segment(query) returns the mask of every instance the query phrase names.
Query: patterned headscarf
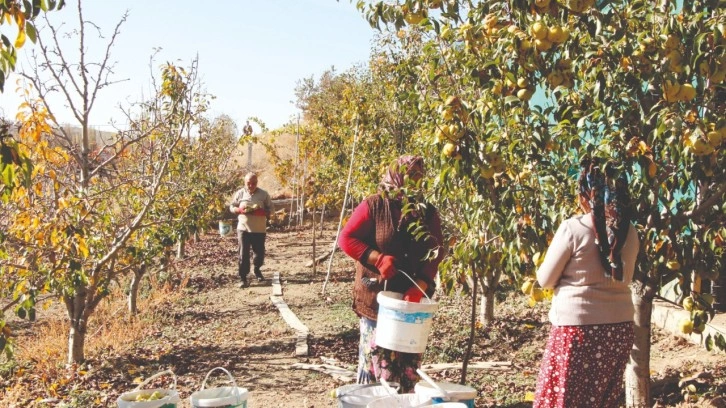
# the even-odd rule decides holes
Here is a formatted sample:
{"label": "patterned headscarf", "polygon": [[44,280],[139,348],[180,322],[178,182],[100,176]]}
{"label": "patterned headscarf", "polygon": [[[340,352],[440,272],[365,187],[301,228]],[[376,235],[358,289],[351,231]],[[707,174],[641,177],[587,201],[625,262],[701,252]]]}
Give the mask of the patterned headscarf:
{"label": "patterned headscarf", "polygon": [[627,237],[632,216],[631,203],[627,181],[623,175],[615,179],[615,170],[611,163],[606,164],[604,173],[600,168],[598,160],[585,157],[581,162],[581,171],[579,179],[580,196],[589,201],[601,262],[605,269],[605,276],[623,281],[623,265],[621,255],[621,251]]}
{"label": "patterned headscarf", "polygon": [[[417,172],[424,172],[423,158],[419,156],[406,155],[400,157],[391,165],[390,165],[379,186],[380,193],[395,201],[402,203],[404,209],[396,227],[397,230],[405,229],[408,225],[419,220],[424,213],[415,203],[422,202],[419,197],[414,196],[410,190],[407,194],[403,194],[403,189],[405,185],[406,176],[410,176]],[[390,201],[386,200],[386,206],[390,205]]]}
{"label": "patterned headscarf", "polygon": [[415,171],[423,171],[424,167],[423,158],[420,156],[406,155],[400,157],[389,167],[380,184],[381,189],[385,191],[391,191],[400,189],[404,187],[405,177],[406,175],[410,175]]}

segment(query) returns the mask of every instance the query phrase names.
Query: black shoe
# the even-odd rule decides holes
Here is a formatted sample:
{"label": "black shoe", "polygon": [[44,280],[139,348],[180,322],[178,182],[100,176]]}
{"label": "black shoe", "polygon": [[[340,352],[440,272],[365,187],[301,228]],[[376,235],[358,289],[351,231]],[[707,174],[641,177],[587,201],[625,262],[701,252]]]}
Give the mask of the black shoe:
{"label": "black shoe", "polygon": [[265,279],[263,275],[261,274],[255,274],[256,278],[258,282],[263,282]]}
{"label": "black shoe", "polygon": [[249,286],[249,283],[247,277],[242,277],[241,280],[241,282],[239,286],[241,288],[245,288]]}

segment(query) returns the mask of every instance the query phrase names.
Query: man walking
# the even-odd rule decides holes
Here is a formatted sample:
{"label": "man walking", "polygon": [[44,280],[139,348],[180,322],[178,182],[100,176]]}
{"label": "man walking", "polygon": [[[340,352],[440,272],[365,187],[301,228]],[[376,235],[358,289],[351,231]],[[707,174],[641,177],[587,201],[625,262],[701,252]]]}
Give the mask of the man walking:
{"label": "man walking", "polygon": [[255,173],[250,172],[245,175],[245,186],[234,194],[230,208],[231,212],[238,214],[237,234],[239,247],[238,272],[241,279],[240,287],[250,286],[247,277],[250,271],[250,250],[253,254],[254,273],[258,281],[265,280],[260,270],[264,262],[266,230],[267,219],[273,211],[272,201],[268,193],[264,190],[257,187],[258,179]]}
{"label": "man walking", "polygon": [[243,128],[243,133],[245,136],[249,136],[252,135],[253,131],[253,129],[248,120],[247,122],[246,120],[246,124]]}

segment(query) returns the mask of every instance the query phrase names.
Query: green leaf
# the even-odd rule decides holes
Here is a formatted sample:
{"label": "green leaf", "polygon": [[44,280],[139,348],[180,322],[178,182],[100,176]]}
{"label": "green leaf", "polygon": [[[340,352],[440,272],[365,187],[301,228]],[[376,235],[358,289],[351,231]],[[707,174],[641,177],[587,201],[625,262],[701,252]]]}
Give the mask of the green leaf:
{"label": "green leaf", "polygon": [[26,32],[28,36],[32,43],[36,43],[37,39],[37,33],[36,29],[33,24],[29,21],[26,21]]}

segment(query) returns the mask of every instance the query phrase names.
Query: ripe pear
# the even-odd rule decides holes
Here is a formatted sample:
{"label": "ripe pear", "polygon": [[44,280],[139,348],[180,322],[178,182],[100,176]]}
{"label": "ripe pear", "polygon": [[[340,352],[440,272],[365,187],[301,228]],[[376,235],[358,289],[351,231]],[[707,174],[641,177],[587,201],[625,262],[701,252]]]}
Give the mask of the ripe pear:
{"label": "ripe pear", "polygon": [[723,141],[721,132],[720,131],[712,130],[707,133],[707,135],[706,135],[710,145],[715,148],[719,146],[722,142]]}
{"label": "ripe pear", "polygon": [[530,32],[536,40],[545,40],[549,32],[549,28],[546,25],[539,21],[536,21],[530,28]]}
{"label": "ripe pear", "polygon": [[682,303],[684,310],[688,311],[692,311],[694,307],[695,303],[695,302],[693,298],[689,296],[684,299]]}
{"label": "ripe pear", "polygon": [[517,96],[520,100],[525,101],[525,102],[530,100],[533,94],[533,93],[530,89],[526,88],[522,88],[517,91]]}
{"label": "ripe pear", "polygon": [[442,152],[445,156],[450,157],[454,157],[456,154],[457,147],[458,146],[453,143],[449,142],[444,145]]}
{"label": "ripe pear", "polygon": [[532,299],[538,302],[542,301],[545,297],[545,295],[542,289],[538,288],[534,288],[531,295]]}
{"label": "ripe pear", "polygon": [[698,71],[701,76],[708,77],[710,74],[710,67],[708,61],[704,60],[699,63],[698,67]]}
{"label": "ripe pear", "polygon": [[548,29],[547,40],[548,40],[554,43],[562,43],[568,39],[569,35],[569,30],[565,27],[557,26],[553,26]]}
{"label": "ripe pear", "polygon": [[692,322],[689,318],[685,318],[681,320],[680,319],[678,326],[680,331],[685,334],[690,334],[692,333],[694,328],[693,321]]}
{"label": "ripe pear", "polygon": [[153,400],[157,400],[161,399],[165,397],[165,395],[159,391],[156,391],[150,395],[148,399],[149,401]]}
{"label": "ripe pear", "polygon": [[550,41],[546,39],[536,39],[535,42],[535,48],[540,52],[549,50],[552,46],[554,44]]}
{"label": "ripe pear", "polygon": [[696,91],[692,84],[687,83],[681,85],[677,95],[677,99],[683,101],[687,102],[693,100],[696,95]]}
{"label": "ripe pear", "polygon": [[530,278],[526,279],[521,288],[522,292],[527,295],[529,295],[533,292],[534,286],[534,280]]}
{"label": "ripe pear", "polygon": [[668,80],[663,84],[664,99],[668,102],[673,102],[677,100],[677,96],[681,88],[680,84]]}

